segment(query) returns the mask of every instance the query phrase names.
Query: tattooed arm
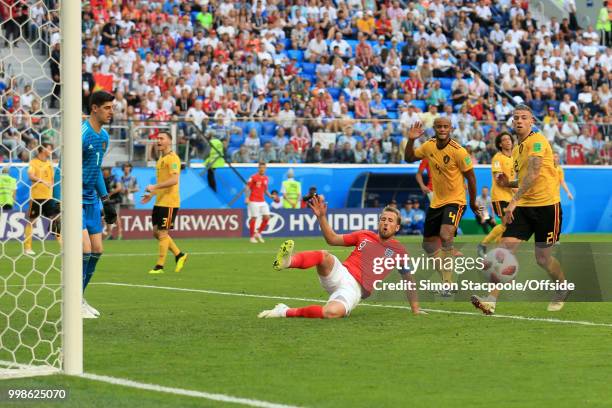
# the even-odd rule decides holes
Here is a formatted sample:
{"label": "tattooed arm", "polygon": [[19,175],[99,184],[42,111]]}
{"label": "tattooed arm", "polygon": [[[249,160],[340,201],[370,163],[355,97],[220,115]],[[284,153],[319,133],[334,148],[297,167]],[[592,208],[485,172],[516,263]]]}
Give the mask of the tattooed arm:
{"label": "tattooed arm", "polygon": [[524,180],[517,186],[518,190],[515,194],[512,200],[517,201],[532,187],[540,173],[542,161],[542,157],[530,156],[528,162],[527,174]]}

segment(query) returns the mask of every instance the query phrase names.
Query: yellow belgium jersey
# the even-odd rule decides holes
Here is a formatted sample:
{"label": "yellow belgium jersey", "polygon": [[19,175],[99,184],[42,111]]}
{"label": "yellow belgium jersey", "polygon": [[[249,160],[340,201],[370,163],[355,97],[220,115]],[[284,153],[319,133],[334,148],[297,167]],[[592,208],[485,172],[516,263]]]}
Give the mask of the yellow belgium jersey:
{"label": "yellow belgium jersey", "polygon": [[451,203],[466,205],[466,200],[465,186],[463,173],[473,168],[473,164],[467,151],[454,140],[451,140],[443,149],[439,149],[436,144],[436,139],[432,138],[415,150],[416,157],[420,159],[427,158],[431,172],[432,183],[434,195],[431,205],[432,208],[438,208]]}
{"label": "yellow belgium jersey", "polygon": [[564,171],[562,167],[560,166],[556,166],[556,168],[559,184],[561,184],[564,180]]}
{"label": "yellow belgium jersey", "polygon": [[501,173],[506,175],[510,181],[515,179],[513,168],[513,164],[512,157],[507,156],[501,152],[498,152],[492,159],[491,171],[493,180],[492,179],[491,199],[493,202],[500,201],[504,201],[508,202],[512,199],[513,193],[511,188],[503,187],[499,186],[496,181],[496,176]]}
{"label": "yellow belgium jersey", "polygon": [[31,189],[31,199],[52,199],[52,194],[54,178],[54,172],[51,161],[43,161],[37,158],[33,158],[30,162],[28,174],[44,181],[50,185],[48,186],[40,182],[33,183]]}
{"label": "yellow belgium jersey", "polygon": [[547,139],[540,132],[533,132],[513,149],[512,158],[514,167],[514,171],[518,176],[519,189],[528,172],[528,161],[530,157],[542,157],[542,162],[540,172],[532,187],[519,199],[517,206],[531,207],[553,205],[560,201],[559,181],[557,171],[554,165],[554,161],[552,149]]}
{"label": "yellow belgium jersey", "polygon": [[[168,180],[171,176],[176,174],[180,176],[181,165],[179,157],[173,152],[171,152],[158,159],[156,167],[157,183],[162,183]],[[156,190],[156,206],[177,208],[180,207],[179,184],[178,182],[176,185],[166,188]]]}

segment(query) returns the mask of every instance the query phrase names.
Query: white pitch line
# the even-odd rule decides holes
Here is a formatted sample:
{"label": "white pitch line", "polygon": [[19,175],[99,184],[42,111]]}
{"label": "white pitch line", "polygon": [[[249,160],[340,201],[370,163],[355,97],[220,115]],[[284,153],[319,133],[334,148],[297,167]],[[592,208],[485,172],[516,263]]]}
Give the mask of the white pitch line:
{"label": "white pitch line", "polygon": [[[245,297],[253,298],[283,300],[291,300],[321,303],[327,303],[327,300],[282,296],[262,295],[242,293],[229,292],[201,289],[195,289],[150,285],[129,284],[125,283],[103,282],[91,283],[94,285],[118,286],[167,290],[218,295]],[[493,314],[491,318],[510,319],[528,321],[533,321],[549,323],[568,324],[604,327],[612,327],[611,323],[601,323],[586,321],[566,320],[551,318],[543,318],[514,315]],[[481,313],[423,308],[424,311],[435,313],[451,314],[486,317]],[[359,306],[397,309],[410,310],[410,306],[373,304],[362,302]]]}
{"label": "white pitch line", "polygon": [[91,380],[138,389],[160,392],[177,395],[193,397],[216,401],[250,406],[254,407],[271,408],[299,408],[295,406],[275,403],[253,399],[236,397],[223,394],[218,394],[192,390],[163,386],[155,384],[143,383],[126,379],[88,373],[83,373],[80,377]]}

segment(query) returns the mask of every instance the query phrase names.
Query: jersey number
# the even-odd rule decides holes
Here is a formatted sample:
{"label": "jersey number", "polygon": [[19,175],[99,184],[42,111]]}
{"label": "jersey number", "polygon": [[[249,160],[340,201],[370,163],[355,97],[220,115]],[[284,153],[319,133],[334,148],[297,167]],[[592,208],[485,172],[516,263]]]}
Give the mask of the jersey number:
{"label": "jersey number", "polygon": [[546,243],[549,244],[553,244],[555,242],[554,237],[554,232],[549,232],[547,235],[547,239]]}
{"label": "jersey number", "polygon": [[452,221],[453,225],[455,224],[456,214],[452,213],[454,212],[449,212],[448,217],[449,215],[449,217]]}
{"label": "jersey number", "polygon": [[96,152],[96,166],[99,166],[100,162],[100,153],[98,152]]}

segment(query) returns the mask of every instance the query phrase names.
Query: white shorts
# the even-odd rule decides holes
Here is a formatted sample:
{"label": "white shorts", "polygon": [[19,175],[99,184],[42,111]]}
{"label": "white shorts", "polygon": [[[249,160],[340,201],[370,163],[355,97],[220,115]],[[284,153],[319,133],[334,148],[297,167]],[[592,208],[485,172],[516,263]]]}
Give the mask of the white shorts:
{"label": "white shorts", "polygon": [[361,286],[342,263],[338,259],[338,258],[332,255],[334,259],[334,265],[331,273],[326,277],[319,276],[319,279],[323,288],[330,294],[328,301],[337,301],[343,304],[346,310],[347,317],[353,309],[359,304],[362,296]]}
{"label": "white shorts", "polygon": [[248,205],[248,217],[251,218],[256,218],[260,216],[266,215],[270,215],[270,211],[269,206],[265,201],[263,202],[249,202]]}

